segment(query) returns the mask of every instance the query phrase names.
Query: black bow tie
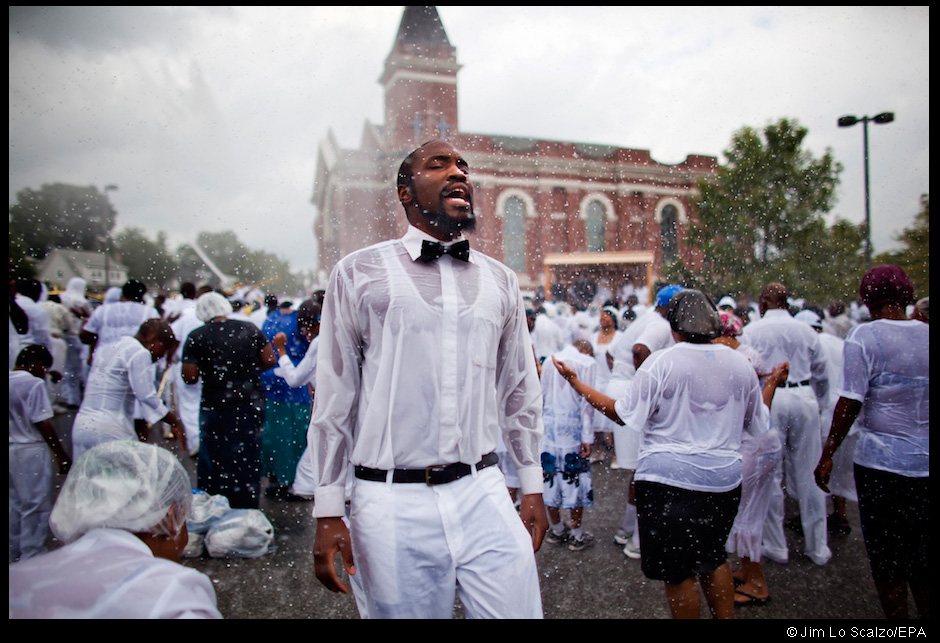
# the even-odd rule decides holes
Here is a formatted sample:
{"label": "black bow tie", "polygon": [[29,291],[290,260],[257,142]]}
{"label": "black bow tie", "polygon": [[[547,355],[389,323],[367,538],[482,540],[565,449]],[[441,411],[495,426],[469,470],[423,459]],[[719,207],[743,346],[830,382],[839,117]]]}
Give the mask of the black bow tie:
{"label": "black bow tie", "polygon": [[457,242],[449,246],[445,246],[438,242],[424,240],[422,244],[420,260],[427,263],[439,259],[443,254],[448,254],[456,259],[467,262],[469,259],[469,242],[465,240]]}

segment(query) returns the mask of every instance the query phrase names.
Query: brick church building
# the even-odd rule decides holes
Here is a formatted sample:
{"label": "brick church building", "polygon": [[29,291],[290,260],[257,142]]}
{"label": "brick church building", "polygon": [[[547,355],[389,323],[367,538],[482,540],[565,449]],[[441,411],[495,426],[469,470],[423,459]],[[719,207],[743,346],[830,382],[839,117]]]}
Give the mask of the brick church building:
{"label": "brick church building", "polygon": [[687,224],[694,215],[692,202],[697,181],[717,170],[717,158],[690,154],[683,163],[668,165],[655,162],[648,151],[613,146],[461,132],[459,127],[457,94],[459,63],[435,7],[405,7],[395,41],[379,80],[385,91],[385,125],[365,123],[359,149],[340,149],[330,131],[319,147],[313,199],[318,214],[314,224],[321,270],[328,272],[342,256],[372,243],[401,236],[407,224],[394,189],[394,178],[401,160],[416,147],[431,139],[446,139],[469,161],[475,193],[474,204],[478,222],[470,241],[477,250],[503,261],[518,273],[522,288],[548,290],[586,279],[615,290],[629,280],[638,285],[654,285],[663,264],[678,256],[688,257],[683,240]]}

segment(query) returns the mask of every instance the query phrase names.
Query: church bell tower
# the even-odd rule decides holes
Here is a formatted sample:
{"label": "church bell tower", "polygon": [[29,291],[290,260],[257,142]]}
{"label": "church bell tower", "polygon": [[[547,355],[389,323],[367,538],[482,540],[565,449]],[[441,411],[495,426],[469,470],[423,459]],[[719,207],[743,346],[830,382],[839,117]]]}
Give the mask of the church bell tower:
{"label": "church bell tower", "polygon": [[385,69],[379,81],[384,86],[386,139],[390,149],[411,149],[431,139],[446,139],[458,131],[457,108],[457,73],[460,68],[456,60],[456,48],[452,46],[442,24],[436,6],[407,6],[404,10],[398,32],[391,52],[385,61]]}

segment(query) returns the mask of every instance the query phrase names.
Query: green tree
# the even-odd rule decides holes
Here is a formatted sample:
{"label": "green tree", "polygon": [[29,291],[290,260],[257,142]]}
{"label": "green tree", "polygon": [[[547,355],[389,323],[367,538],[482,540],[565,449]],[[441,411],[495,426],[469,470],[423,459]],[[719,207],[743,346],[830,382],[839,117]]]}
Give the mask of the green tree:
{"label": "green tree", "polygon": [[664,268],[664,276],[671,281],[681,281],[714,294],[754,295],[769,281],[782,281],[798,296],[828,299],[843,295],[848,272],[857,282],[861,239],[858,229],[847,222],[837,222],[832,229],[827,227],[823,216],[833,208],[841,167],[828,151],[818,159],[802,147],[808,131],[795,120],[782,119],[765,127],[762,132],[747,126],[735,133],[726,153],[727,161],[714,176],[700,182],[696,207],[699,219],[690,226],[687,242],[695,259],[687,263],[680,261]]}
{"label": "green tree", "polygon": [[900,250],[879,255],[875,259],[875,263],[892,263],[901,266],[915,285],[915,297],[920,298],[929,296],[929,194],[921,195],[921,209],[915,218],[912,226],[903,230],[895,239],[904,245]]}
{"label": "green tree", "polygon": [[155,240],[148,238],[140,228],[127,228],[116,234],[113,239],[114,255],[128,267],[129,277],[139,279],[155,290],[165,289],[178,275],[179,265],[167,248],[167,239],[165,231],[158,231]]}
{"label": "green tree", "polygon": [[26,188],[17,192],[17,202],[9,207],[9,229],[11,240],[27,255],[35,259],[42,259],[54,248],[65,248],[102,252],[107,246],[107,239],[114,227],[117,214],[106,195],[94,186],[77,186],[61,183],[43,184],[39,190]]}

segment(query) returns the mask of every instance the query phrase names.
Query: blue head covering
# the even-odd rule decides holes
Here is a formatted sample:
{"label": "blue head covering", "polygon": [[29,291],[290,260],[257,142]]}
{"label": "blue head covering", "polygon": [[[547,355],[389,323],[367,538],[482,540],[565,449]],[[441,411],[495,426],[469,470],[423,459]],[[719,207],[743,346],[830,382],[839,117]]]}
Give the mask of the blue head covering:
{"label": "blue head covering", "polygon": [[658,291],[656,299],[656,307],[663,307],[667,306],[671,298],[677,293],[683,290],[683,286],[675,284],[671,284],[664,287]]}

